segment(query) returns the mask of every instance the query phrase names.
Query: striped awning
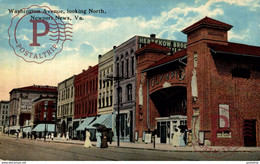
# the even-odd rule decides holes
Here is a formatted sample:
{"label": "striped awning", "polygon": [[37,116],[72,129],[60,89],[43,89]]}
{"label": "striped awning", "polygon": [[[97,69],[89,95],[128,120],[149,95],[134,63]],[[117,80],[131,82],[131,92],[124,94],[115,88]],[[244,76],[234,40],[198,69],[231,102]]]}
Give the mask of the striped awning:
{"label": "striped awning", "polygon": [[87,117],[82,124],[80,124],[78,128],[77,127],[76,131],[81,131],[85,130],[85,128],[96,118],[94,117]]}
{"label": "striped awning", "polygon": [[45,131],[50,132],[54,132],[55,130],[55,125],[53,124],[39,124],[31,131],[40,132],[44,132]]}

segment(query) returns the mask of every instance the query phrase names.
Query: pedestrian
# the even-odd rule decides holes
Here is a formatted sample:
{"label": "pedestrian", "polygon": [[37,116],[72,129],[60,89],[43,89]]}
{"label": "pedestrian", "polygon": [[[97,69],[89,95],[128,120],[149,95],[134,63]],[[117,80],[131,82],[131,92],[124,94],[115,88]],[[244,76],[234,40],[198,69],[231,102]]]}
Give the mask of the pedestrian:
{"label": "pedestrian", "polygon": [[180,137],[179,144],[181,147],[185,146],[184,137],[184,133],[180,133]]}
{"label": "pedestrian", "polygon": [[108,132],[104,131],[102,133],[101,148],[107,148],[108,147],[107,140],[107,133]]}
{"label": "pedestrian", "polygon": [[174,134],[172,142],[172,144],[175,148],[177,145],[177,148],[180,144],[179,143],[180,138],[179,140],[180,136],[179,131],[176,127]]}
{"label": "pedestrian", "polygon": [[28,140],[29,139],[29,135],[30,135],[28,131],[27,136]]}
{"label": "pedestrian", "polygon": [[101,147],[101,138],[102,134],[97,130],[96,135],[97,142],[96,147],[99,148]]}
{"label": "pedestrian", "polygon": [[114,134],[112,130],[110,129],[108,133],[108,137],[107,137],[109,142],[110,142],[111,145],[112,143]]}
{"label": "pedestrian", "polygon": [[51,133],[51,138],[53,142],[54,137],[54,133]]}
{"label": "pedestrian", "polygon": [[86,136],[85,140],[84,147],[89,148],[93,147],[92,146],[90,139],[90,134],[88,130],[86,130]]}

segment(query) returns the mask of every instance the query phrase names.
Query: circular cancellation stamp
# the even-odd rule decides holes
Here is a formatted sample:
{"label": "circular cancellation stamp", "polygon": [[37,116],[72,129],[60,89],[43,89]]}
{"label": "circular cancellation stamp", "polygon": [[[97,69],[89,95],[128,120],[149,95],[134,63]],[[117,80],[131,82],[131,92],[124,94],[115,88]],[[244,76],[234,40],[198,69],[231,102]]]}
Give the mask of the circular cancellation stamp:
{"label": "circular cancellation stamp", "polygon": [[59,14],[63,14],[65,13],[60,13],[55,10],[51,10],[49,7],[45,6],[32,5],[30,7],[17,10],[12,18],[10,26],[8,29],[9,39],[9,43],[14,51],[15,55],[22,58],[27,62],[34,62],[40,64],[46,61],[51,60],[59,53],[62,51],[64,42],[68,40],[72,41],[72,24],[63,22],[63,17]]}
{"label": "circular cancellation stamp", "polygon": [[[222,103],[219,107],[218,114],[210,115],[211,125],[211,135],[206,135],[205,132],[201,132],[197,130],[193,130],[193,134],[194,138],[192,142],[193,148],[197,151],[201,153],[205,158],[216,159],[222,159],[225,157],[230,156],[235,153],[235,151],[243,145],[243,140],[242,142],[243,134],[243,128],[242,124],[240,120],[242,118],[238,110],[235,110],[228,105]],[[203,113],[202,111],[196,119],[194,125],[193,129],[195,129],[197,124],[198,126]],[[207,146],[206,141],[212,144],[217,146]]]}

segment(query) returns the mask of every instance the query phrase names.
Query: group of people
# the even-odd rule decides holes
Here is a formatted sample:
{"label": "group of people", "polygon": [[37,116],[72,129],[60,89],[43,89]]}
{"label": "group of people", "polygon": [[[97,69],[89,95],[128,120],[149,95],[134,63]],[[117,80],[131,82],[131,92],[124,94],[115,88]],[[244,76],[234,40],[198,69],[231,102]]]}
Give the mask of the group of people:
{"label": "group of people", "polygon": [[[114,135],[112,130],[108,130],[110,131],[97,131],[96,134],[97,143],[96,146],[98,148],[107,148],[108,146],[107,142],[111,142],[109,143],[112,144],[113,137]],[[84,145],[84,147],[91,148],[92,146],[92,144],[90,140],[90,133],[87,129],[86,131],[86,137]]]}
{"label": "group of people", "polygon": [[183,131],[182,133],[181,130],[178,128],[176,128],[174,134],[173,132],[172,144],[174,147],[185,146],[184,135]]}

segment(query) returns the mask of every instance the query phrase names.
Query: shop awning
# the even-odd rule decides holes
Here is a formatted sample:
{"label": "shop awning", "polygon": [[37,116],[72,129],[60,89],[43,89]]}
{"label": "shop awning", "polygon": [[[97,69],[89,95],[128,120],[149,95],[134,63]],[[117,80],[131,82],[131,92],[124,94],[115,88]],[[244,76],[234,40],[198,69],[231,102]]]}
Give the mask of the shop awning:
{"label": "shop awning", "polygon": [[55,125],[53,124],[39,124],[31,131],[40,132],[44,132],[46,128],[46,131],[50,132],[54,132],[55,130]]}
{"label": "shop awning", "polygon": [[96,120],[86,127],[88,129],[96,129],[96,127],[100,125],[104,125],[108,128],[112,128],[112,114],[102,114],[104,115],[100,115]]}
{"label": "shop awning", "polygon": [[29,133],[27,132],[31,133],[31,127],[24,127],[23,130],[24,133]]}
{"label": "shop awning", "polygon": [[76,131],[81,131],[85,130],[86,127],[93,121],[95,117],[87,117],[82,124],[80,124],[78,128],[77,127]]}

